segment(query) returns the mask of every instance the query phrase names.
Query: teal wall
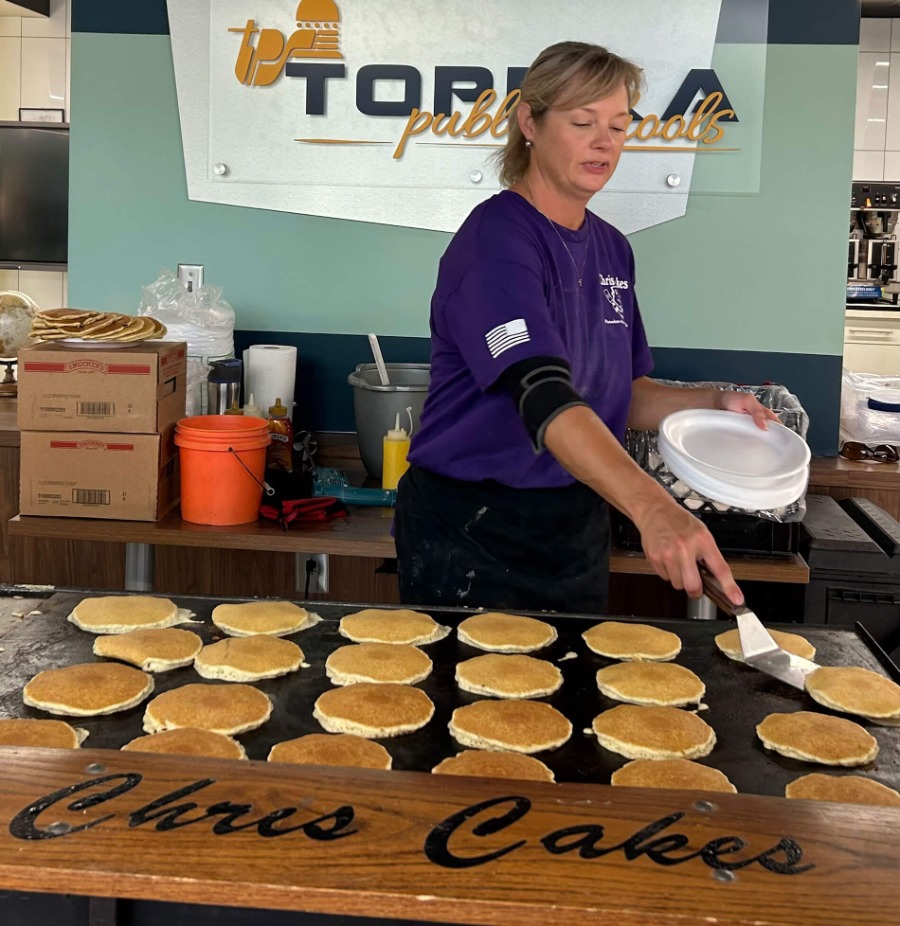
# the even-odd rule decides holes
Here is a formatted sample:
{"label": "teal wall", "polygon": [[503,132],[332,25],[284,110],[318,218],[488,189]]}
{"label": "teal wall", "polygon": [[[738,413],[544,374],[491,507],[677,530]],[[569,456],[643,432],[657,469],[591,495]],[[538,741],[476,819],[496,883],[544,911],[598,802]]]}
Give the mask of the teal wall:
{"label": "teal wall", "polygon": [[[73,306],[132,312],[139,303],[141,287],[178,262],[204,263],[207,281],[219,284],[237,312],[238,327],[255,330],[355,334],[374,329],[385,335],[428,336],[428,306],[439,259],[449,239],[447,234],[187,201],[176,94],[168,36],[75,33],[72,38],[72,98],[69,300]],[[760,192],[752,195],[692,194],[685,218],[632,235],[638,265],[638,290],[651,342],[656,347],[779,352],[840,356],[842,347],[845,255],[856,75],[855,45],[799,45],[768,45]]]}

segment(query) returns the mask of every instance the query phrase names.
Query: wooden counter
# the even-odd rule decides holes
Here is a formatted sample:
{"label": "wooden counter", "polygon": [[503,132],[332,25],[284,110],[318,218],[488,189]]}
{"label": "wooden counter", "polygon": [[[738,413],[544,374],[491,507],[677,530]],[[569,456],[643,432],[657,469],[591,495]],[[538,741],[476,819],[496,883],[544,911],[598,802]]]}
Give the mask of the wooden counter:
{"label": "wooden counter", "polygon": [[[147,543],[155,547],[155,588],[193,594],[296,596],[303,591],[303,577],[297,574],[296,554],[327,554],[332,555],[330,592],[324,596],[331,600],[364,600],[386,603],[398,601],[396,579],[382,564],[395,556],[390,509],[354,508],[347,519],[282,530],[277,524],[260,521],[236,527],[210,527],[183,522],[176,512],[158,522],[127,522],[107,520],[17,516],[18,454],[19,434],[15,420],[15,400],[0,399],[0,553],[0,583],[37,582],[56,585],[102,588],[124,588],[124,544]],[[615,548],[611,555],[611,606],[618,612],[681,616],[685,598],[656,579],[643,554]],[[732,556],[728,559],[738,581],[773,582],[801,585],[809,582],[809,569],[798,555],[777,557]],[[360,466],[355,440],[349,435],[334,435],[320,453],[324,463],[351,471]],[[642,588],[636,589],[631,577],[641,577]]]}
{"label": "wooden counter", "polygon": [[0,747],[0,887],[11,890],[85,895],[454,923],[548,926],[570,923],[624,926],[718,924],[723,926],[880,925],[896,921],[896,874],[900,867],[900,810],[736,795],[438,777],[422,773],[343,770],[232,761],[196,760],[102,750],[32,750]]}

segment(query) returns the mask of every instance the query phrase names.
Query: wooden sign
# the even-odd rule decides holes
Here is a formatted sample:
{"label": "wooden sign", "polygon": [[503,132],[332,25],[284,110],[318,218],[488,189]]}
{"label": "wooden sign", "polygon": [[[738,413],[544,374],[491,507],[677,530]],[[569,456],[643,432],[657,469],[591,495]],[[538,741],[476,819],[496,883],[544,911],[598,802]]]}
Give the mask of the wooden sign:
{"label": "wooden sign", "polygon": [[36,750],[0,748],[0,888],[449,922],[555,924],[560,922],[636,924],[715,922],[722,924],[882,924],[895,921],[900,860],[900,810],[734,795],[440,777],[408,772],[375,772],[176,758],[101,750]]}

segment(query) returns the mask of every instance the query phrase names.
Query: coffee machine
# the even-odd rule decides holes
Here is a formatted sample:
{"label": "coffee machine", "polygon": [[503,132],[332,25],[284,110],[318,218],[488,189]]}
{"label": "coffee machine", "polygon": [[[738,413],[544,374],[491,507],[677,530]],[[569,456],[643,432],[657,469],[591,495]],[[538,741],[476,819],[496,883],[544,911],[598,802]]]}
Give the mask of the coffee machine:
{"label": "coffee machine", "polygon": [[897,239],[895,233],[897,219],[900,214],[900,183],[868,182],[854,182],[852,186],[850,224],[848,244],[848,273],[847,300],[855,302],[882,302],[887,298],[896,305],[900,292],[900,275],[898,271]]}

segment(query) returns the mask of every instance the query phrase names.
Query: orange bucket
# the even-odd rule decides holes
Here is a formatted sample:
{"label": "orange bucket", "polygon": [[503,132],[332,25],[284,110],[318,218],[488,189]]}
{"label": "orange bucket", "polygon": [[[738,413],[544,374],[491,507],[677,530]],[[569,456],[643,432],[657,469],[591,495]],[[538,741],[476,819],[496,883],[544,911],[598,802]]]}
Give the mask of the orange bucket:
{"label": "orange bucket", "polygon": [[266,419],[233,415],[206,415],[186,418],[179,421],[176,426],[175,443],[179,448],[181,479],[181,513],[184,521],[208,525],[231,525],[251,522],[257,519],[263,488],[267,447],[271,440]]}

